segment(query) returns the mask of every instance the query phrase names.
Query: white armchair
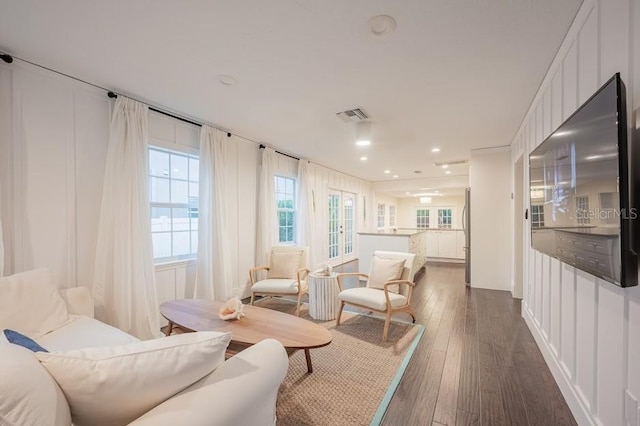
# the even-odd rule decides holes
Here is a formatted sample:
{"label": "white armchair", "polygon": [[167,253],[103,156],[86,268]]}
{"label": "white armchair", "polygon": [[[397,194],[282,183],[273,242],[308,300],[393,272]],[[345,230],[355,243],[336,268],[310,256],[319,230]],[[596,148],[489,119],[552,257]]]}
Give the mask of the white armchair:
{"label": "white armchair", "polygon": [[[340,290],[338,297],[340,304],[336,325],[340,325],[341,315],[345,304],[361,307],[369,310],[386,314],[382,340],[386,342],[391,315],[401,312],[409,313],[415,323],[415,314],[411,306],[411,298],[414,285],[413,279],[415,272],[415,254],[398,252],[374,251],[369,275],[360,273],[346,273],[337,275],[337,279]],[[363,277],[367,279],[366,287],[359,287],[347,289],[343,289],[342,279],[348,276]]]}
{"label": "white armchair", "polygon": [[[308,294],[308,285],[307,280],[309,272],[308,266],[308,248],[299,246],[273,246],[269,255],[269,265],[255,267],[250,269],[249,274],[251,285],[251,304],[254,304],[255,295],[272,296],[297,295],[297,304],[296,315],[299,315],[301,299],[304,294]],[[266,278],[261,280],[257,280],[257,272],[262,270],[267,271]]]}

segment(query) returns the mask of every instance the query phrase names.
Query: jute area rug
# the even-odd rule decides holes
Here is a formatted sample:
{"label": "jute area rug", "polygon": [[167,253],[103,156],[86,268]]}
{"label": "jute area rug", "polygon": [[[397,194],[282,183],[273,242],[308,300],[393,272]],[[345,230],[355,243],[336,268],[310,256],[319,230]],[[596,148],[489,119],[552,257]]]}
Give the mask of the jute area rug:
{"label": "jute area rug", "polygon": [[[335,327],[335,321],[317,321],[310,318],[306,304],[301,310],[300,317],[310,320],[327,328],[334,337],[328,346],[310,350],[314,373],[307,373],[304,351],[299,351],[290,356],[288,373],[279,391],[277,407],[277,426],[326,425],[368,425],[381,419],[398,382],[422,333],[422,327],[391,321],[387,342],[382,342],[383,320],[369,316],[344,312],[340,326]],[[273,298],[256,301],[257,306],[295,314],[295,303],[281,299]]]}

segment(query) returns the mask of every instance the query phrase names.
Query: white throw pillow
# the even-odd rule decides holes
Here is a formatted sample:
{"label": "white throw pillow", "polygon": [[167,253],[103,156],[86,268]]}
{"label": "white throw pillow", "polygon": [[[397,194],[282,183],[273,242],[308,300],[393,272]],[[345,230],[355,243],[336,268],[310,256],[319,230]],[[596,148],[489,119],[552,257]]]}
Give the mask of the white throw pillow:
{"label": "white throw pillow", "polygon": [[67,426],[71,425],[71,417],[68,404],[60,388],[38,361],[34,353],[23,347],[9,343],[5,341],[0,341],[0,425],[20,425]]}
{"label": "white throw pillow", "polygon": [[19,332],[31,338],[36,339],[51,331],[58,329],[70,321],[66,305],[56,287],[52,284],[49,269],[37,269],[0,278],[0,329],[11,329]]}
{"label": "white throw pillow", "polygon": [[[126,425],[180,391],[199,380],[217,368],[225,360],[225,351],[231,339],[231,333],[211,332],[187,333],[111,347],[90,348],[66,352],[38,353],[37,357],[57,382],[64,393],[70,406],[73,421],[75,426]],[[229,392],[241,392],[241,389],[230,389]]]}
{"label": "white throw pillow", "polygon": [[[374,254],[367,286],[371,288],[376,288],[383,289],[386,282],[393,280],[397,280],[401,278],[404,269],[405,259],[400,259],[382,258],[375,255]],[[389,290],[394,292],[398,292],[399,286],[395,285],[390,287]]]}
{"label": "white throw pillow", "polygon": [[302,250],[298,251],[287,252],[275,251],[275,250],[271,252],[270,263],[270,267],[266,277],[269,279],[292,279],[296,278],[303,252]]}

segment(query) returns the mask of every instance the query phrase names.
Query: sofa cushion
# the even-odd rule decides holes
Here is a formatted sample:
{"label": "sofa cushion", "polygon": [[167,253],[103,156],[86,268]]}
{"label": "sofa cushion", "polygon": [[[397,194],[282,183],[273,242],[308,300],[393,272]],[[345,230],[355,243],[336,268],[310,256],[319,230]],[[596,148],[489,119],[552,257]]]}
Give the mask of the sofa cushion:
{"label": "sofa cushion", "polygon": [[21,346],[34,352],[49,352],[41,346],[36,342],[28,337],[20,333],[13,330],[5,329],[3,332],[8,342]]}
{"label": "sofa cushion", "polygon": [[[123,345],[99,348],[90,348],[66,352],[36,353],[37,357],[61,387],[70,405],[73,421],[76,426],[126,425],[178,392],[204,377],[224,362],[225,352],[231,337],[231,333],[209,332],[198,332],[181,334]],[[241,388],[233,391],[242,392]]]}
{"label": "sofa cushion", "polygon": [[15,330],[33,339],[37,338],[53,330],[60,328],[70,320],[66,306],[57,289],[52,283],[48,269],[38,269],[0,278],[0,329],[10,329]]}
{"label": "sofa cushion", "polygon": [[72,422],[68,404],[62,392],[57,384],[38,361],[33,352],[23,347],[0,341],[0,398],[0,424],[5,425],[69,426]]}
{"label": "sofa cushion", "polygon": [[71,321],[62,327],[43,336],[37,339],[37,343],[51,351],[68,351],[92,347],[97,347],[121,345],[138,341],[140,340],[116,328],[94,319],[86,316],[71,315]]}

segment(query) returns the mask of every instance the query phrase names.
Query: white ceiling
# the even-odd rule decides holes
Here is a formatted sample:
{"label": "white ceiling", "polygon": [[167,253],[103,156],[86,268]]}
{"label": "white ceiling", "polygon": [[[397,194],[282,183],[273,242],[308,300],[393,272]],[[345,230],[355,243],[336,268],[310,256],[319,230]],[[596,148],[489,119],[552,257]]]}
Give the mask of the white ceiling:
{"label": "white ceiling", "polygon": [[[0,0],[0,50],[92,83],[217,126],[253,140],[369,181],[393,181],[397,173],[395,192],[399,196],[403,190],[419,190],[424,179],[448,177],[432,163],[468,159],[470,149],[509,145],[582,0],[401,0],[281,0],[242,2],[237,0],[180,2],[172,0],[107,1],[61,0],[54,1]],[[335,113],[356,107],[364,109],[372,123],[372,146],[355,147],[353,127],[342,122]],[[374,38],[366,22],[379,14],[391,15],[397,23],[396,32],[385,38]],[[467,165],[450,167],[456,182],[468,175]],[[220,84],[219,74],[232,75],[239,83],[233,87]],[[435,146],[442,148],[439,154],[430,153]]]}

